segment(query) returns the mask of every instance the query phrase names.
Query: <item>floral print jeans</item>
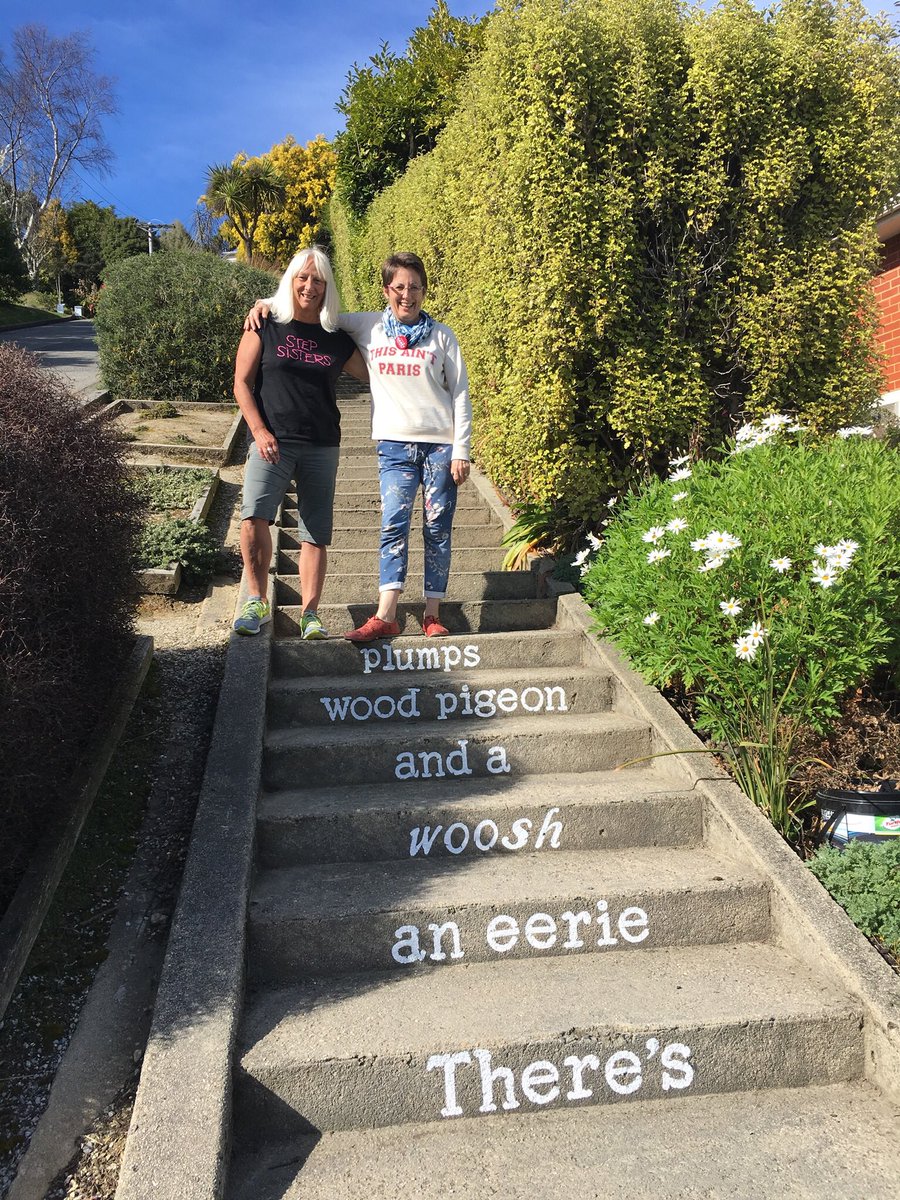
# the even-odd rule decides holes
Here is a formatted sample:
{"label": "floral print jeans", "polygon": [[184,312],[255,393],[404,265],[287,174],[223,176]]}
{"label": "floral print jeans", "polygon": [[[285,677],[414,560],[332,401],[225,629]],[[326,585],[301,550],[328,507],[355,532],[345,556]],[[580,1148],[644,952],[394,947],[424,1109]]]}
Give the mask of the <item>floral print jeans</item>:
{"label": "floral print jeans", "polygon": [[407,572],[410,527],[414,503],[420,484],[424,492],[424,597],[442,598],[446,595],[451,555],[451,532],[457,497],[457,488],[450,473],[452,445],[381,440],[377,444],[382,515],[380,550],[380,590],[403,590]]}

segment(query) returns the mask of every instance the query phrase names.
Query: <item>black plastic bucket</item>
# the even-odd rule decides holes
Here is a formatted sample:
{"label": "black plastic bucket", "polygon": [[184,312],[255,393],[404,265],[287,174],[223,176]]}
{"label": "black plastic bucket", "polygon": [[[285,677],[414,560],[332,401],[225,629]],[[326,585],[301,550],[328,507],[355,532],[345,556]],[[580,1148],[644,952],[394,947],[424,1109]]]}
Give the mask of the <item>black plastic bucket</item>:
{"label": "black plastic bucket", "polygon": [[821,815],[820,839],[822,843],[841,848],[855,840],[877,842],[900,836],[900,794],[895,781],[890,781],[879,790],[863,792],[853,790],[821,789],[816,793]]}

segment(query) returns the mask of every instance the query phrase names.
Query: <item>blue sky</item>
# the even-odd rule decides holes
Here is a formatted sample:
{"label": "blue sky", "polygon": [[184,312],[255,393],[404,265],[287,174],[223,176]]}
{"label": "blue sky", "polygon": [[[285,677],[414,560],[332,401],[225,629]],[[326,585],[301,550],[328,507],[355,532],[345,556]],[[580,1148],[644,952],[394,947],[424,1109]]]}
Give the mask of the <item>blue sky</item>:
{"label": "blue sky", "polygon": [[[213,7],[198,0],[117,0],[43,0],[32,10],[11,0],[0,0],[0,46],[8,63],[10,30],[31,20],[45,25],[55,37],[83,29],[95,48],[97,73],[113,76],[119,112],[103,126],[115,155],[109,174],[71,179],[71,199],[87,198],[147,221],[181,220],[188,227],[210,163],[230,161],[238,151],[260,154],[290,133],[302,143],[321,133],[331,138],[343,123],[334,107],[352,63],[365,61],[385,40],[400,53],[413,29],[427,20],[432,0],[328,0],[259,4],[222,0]],[[481,15],[494,5],[486,0],[448,0],[454,16]]]}
{"label": "blue sky", "polygon": [[[352,63],[365,61],[385,40],[399,53],[412,30],[426,21],[433,0],[327,0],[257,4],[223,0],[209,8],[199,0],[117,0],[42,0],[34,11],[12,0],[0,0],[0,46],[6,56],[11,28],[30,19],[45,24],[54,36],[84,29],[96,51],[96,70],[113,77],[120,112],[104,125],[115,156],[109,175],[74,177],[68,199],[89,198],[142,220],[190,222],[210,163],[230,161],[238,151],[259,155],[290,133],[302,143],[321,133],[330,138],[340,128],[341,118],[334,108]],[[453,15],[480,15],[493,7],[491,0],[448,0]],[[898,12],[888,0],[866,0],[869,10]]]}

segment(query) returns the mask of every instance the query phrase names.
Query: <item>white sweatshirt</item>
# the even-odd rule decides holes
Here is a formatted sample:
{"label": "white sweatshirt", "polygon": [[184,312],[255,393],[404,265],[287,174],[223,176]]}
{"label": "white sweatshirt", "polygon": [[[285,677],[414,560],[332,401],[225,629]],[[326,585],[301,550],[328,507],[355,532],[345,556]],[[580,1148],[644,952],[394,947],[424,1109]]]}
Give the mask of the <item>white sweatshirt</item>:
{"label": "white sweatshirt", "polygon": [[467,374],[457,339],[447,325],[435,321],[429,336],[412,347],[401,349],[384,332],[381,312],[341,314],[338,325],[354,339],[369,369],[372,400],[372,437],[377,440],[428,442],[452,445],[452,459],[470,459],[471,413]]}

